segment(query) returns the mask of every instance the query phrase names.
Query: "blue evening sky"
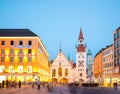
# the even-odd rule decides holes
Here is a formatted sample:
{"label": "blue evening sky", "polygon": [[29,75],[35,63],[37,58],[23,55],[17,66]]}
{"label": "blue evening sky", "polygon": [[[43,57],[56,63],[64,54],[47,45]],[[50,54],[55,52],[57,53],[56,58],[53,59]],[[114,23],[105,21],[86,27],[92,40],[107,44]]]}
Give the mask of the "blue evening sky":
{"label": "blue evening sky", "polygon": [[67,57],[69,53],[71,58],[75,63],[75,46],[78,42],[78,39],[77,41],[79,35],[80,27],[82,28],[84,39],[84,41],[87,45],[88,50],[90,48],[94,57],[97,52],[102,48],[106,47],[106,45],[108,45],[112,44],[113,32],[114,31],[120,26],[120,0],[0,0],[0,28],[27,28],[29,29],[38,35],[41,39],[47,50],[49,54],[49,60],[54,59],[57,54],[60,47],[60,42],[61,44],[62,50]]}

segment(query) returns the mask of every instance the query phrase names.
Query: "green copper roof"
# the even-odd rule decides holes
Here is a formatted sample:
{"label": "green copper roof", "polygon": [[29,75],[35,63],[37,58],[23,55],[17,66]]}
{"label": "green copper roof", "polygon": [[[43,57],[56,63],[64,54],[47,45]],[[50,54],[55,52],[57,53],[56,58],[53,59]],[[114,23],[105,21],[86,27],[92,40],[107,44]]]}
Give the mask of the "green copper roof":
{"label": "green copper roof", "polygon": [[87,55],[92,55],[91,51],[90,50],[89,48]]}

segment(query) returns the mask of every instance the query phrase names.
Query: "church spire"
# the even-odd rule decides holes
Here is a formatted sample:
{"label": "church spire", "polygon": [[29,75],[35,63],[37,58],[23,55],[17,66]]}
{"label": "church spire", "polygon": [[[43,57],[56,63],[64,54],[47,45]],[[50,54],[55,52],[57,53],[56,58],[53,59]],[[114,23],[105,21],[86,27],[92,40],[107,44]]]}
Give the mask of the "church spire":
{"label": "church spire", "polygon": [[70,60],[70,54],[68,52],[68,60]]}
{"label": "church spire", "polygon": [[60,43],[60,47],[59,51],[61,52],[62,51],[61,46],[61,41]]}
{"label": "church spire", "polygon": [[82,28],[80,28],[80,32],[78,40],[81,41],[79,40],[84,40],[82,32]]}

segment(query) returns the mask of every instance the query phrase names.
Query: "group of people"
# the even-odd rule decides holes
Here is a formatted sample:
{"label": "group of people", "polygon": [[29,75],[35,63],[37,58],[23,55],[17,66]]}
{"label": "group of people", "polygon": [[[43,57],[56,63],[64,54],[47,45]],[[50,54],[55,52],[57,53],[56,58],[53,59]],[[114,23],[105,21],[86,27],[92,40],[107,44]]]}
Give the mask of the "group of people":
{"label": "group of people", "polygon": [[40,80],[36,81],[38,82],[32,82],[32,88],[34,88],[36,83],[38,90],[40,90],[40,83],[41,85]]}
{"label": "group of people", "polygon": [[[6,84],[7,89],[8,87],[12,87],[16,88],[17,84],[17,82],[15,81],[11,81],[5,80],[7,81],[3,80],[1,86],[3,88],[4,88]],[[21,81],[18,82],[18,87],[21,88]]]}

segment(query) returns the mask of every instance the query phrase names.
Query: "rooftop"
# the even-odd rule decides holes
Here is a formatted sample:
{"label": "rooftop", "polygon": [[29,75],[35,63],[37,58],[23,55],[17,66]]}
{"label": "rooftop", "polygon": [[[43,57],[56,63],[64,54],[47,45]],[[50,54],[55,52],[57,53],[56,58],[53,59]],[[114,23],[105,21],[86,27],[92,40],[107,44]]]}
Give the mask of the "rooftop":
{"label": "rooftop", "polygon": [[37,36],[37,35],[28,29],[0,29],[0,37],[27,37],[25,36],[29,37],[33,36]]}

